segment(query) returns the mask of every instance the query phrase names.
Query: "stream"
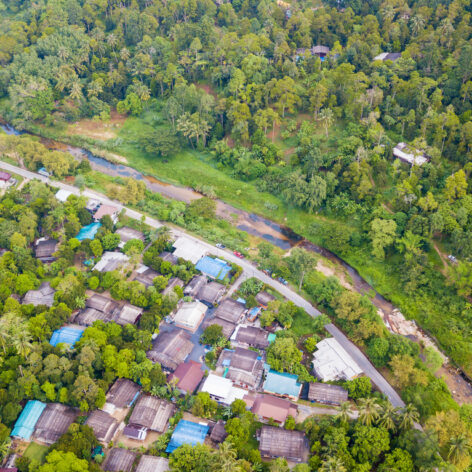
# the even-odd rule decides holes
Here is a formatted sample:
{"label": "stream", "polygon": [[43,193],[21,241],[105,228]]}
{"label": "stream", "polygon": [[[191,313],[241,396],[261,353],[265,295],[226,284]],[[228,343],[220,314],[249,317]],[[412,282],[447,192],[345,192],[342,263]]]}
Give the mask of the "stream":
{"label": "stream", "polygon": [[[331,261],[334,265],[345,269],[351,278],[354,289],[361,294],[368,294],[373,304],[385,314],[388,319],[397,308],[376,291],[366,280],[362,278],[358,271],[334,253],[305,239],[288,228],[261,216],[238,209],[220,200],[216,200],[217,205],[216,210],[217,215],[233,222],[236,220],[236,228],[263,239],[284,250],[288,250],[296,246],[317,253]],[[38,136],[48,149],[68,152],[77,159],[88,159],[92,169],[114,177],[129,177],[144,182],[147,188],[151,191],[159,193],[166,197],[188,203],[203,196],[203,195],[188,187],[182,187],[161,181],[154,177],[145,175],[135,169],[120,163],[115,163],[98,156],[83,148],[71,146],[61,142]],[[472,386],[463,372],[453,367],[448,363],[441,370],[439,374],[444,375],[454,398],[461,403],[472,403]],[[7,135],[18,135],[26,133],[18,130],[7,123],[0,121],[0,127]],[[414,341],[419,342],[414,336],[407,336]]]}

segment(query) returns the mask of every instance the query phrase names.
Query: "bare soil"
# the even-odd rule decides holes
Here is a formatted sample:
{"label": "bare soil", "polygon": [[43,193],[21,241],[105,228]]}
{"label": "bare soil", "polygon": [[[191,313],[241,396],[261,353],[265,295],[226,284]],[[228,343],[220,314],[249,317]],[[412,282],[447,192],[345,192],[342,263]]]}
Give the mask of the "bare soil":
{"label": "bare soil", "polygon": [[111,118],[108,122],[104,122],[92,120],[81,120],[69,126],[67,134],[87,136],[94,139],[107,140],[116,138],[117,133],[124,123],[127,117],[113,110],[111,113]]}

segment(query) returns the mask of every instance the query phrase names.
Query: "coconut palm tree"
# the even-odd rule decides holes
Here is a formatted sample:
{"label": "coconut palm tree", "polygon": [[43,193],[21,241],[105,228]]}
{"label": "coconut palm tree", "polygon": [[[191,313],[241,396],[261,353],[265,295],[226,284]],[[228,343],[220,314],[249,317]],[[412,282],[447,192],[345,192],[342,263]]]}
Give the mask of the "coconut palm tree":
{"label": "coconut palm tree", "polygon": [[379,418],[379,414],[380,406],[377,402],[377,400],[373,398],[366,398],[360,400],[359,413],[359,421],[363,424],[369,426]]}
{"label": "coconut palm tree", "polygon": [[386,429],[391,431],[395,431],[397,418],[398,417],[397,412],[398,411],[389,401],[380,416],[379,424]]}
{"label": "coconut palm tree", "polygon": [[326,137],[330,137],[328,131],[331,126],[334,122],[334,114],[332,110],[328,108],[323,108],[320,112],[318,119],[322,124],[325,129]]}
{"label": "coconut palm tree", "polygon": [[404,430],[410,429],[413,425],[419,421],[419,414],[415,406],[411,404],[407,404],[402,411],[402,414],[400,424],[400,428]]}
{"label": "coconut palm tree", "polygon": [[461,436],[452,437],[449,442],[449,450],[447,458],[451,460],[453,464],[457,464],[461,462],[469,453],[470,449],[470,443],[467,437],[460,435]]}
{"label": "coconut palm tree", "polygon": [[343,462],[340,458],[336,457],[330,457],[324,461],[319,469],[320,471],[325,472],[347,472],[347,470]]}
{"label": "coconut palm tree", "polygon": [[337,409],[339,413],[335,417],[340,420],[341,423],[346,424],[349,420],[352,413],[351,405],[350,402],[343,402]]}
{"label": "coconut palm tree", "polygon": [[214,464],[214,470],[223,471],[233,471],[238,472],[242,471],[242,469],[237,458],[237,454],[231,442],[225,441],[220,445],[218,450],[214,454],[215,463]]}

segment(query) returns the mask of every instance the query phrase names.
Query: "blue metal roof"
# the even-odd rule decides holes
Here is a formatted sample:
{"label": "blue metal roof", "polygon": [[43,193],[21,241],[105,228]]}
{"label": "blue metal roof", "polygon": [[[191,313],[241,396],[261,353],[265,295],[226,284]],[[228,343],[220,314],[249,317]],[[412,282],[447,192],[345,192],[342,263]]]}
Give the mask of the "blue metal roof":
{"label": "blue metal roof", "polygon": [[95,222],[81,228],[79,232],[76,237],[79,241],[82,241],[86,239],[90,239],[93,240],[98,230],[101,226],[102,224],[99,222]]}
{"label": "blue metal roof", "polygon": [[19,438],[25,440],[29,440],[34,431],[35,426],[47,404],[36,400],[29,400],[16,422],[13,430],[11,433],[11,437]]}
{"label": "blue metal roof", "polygon": [[263,386],[264,391],[271,393],[282,395],[288,395],[294,397],[299,397],[301,387],[301,383],[297,383],[298,377],[296,374],[282,373],[272,370],[267,373],[266,379]]}
{"label": "blue metal roof", "polygon": [[208,426],[184,420],[180,420],[175,429],[172,435],[166,450],[167,453],[171,453],[183,444],[188,444],[194,446],[203,443],[209,430]]}
{"label": "blue metal roof", "polygon": [[199,270],[204,274],[210,277],[217,279],[223,280],[226,276],[231,270],[231,266],[230,266],[224,261],[220,259],[205,256],[198,261],[195,268]]}
{"label": "blue metal roof", "polygon": [[56,346],[60,343],[64,343],[69,344],[72,349],[76,342],[80,339],[82,335],[86,328],[72,327],[63,327],[54,331],[50,340],[50,345]]}

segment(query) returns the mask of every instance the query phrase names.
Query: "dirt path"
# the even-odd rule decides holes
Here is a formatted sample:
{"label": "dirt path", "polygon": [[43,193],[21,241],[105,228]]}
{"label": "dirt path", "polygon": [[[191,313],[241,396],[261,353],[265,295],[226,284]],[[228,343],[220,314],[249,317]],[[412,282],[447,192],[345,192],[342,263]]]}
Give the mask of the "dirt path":
{"label": "dirt path", "polygon": [[448,267],[447,258],[441,251],[438,246],[436,242],[433,241],[433,246],[440,258],[442,263],[443,263],[443,267],[440,270],[443,275],[447,278],[448,277],[448,273],[447,269]]}

